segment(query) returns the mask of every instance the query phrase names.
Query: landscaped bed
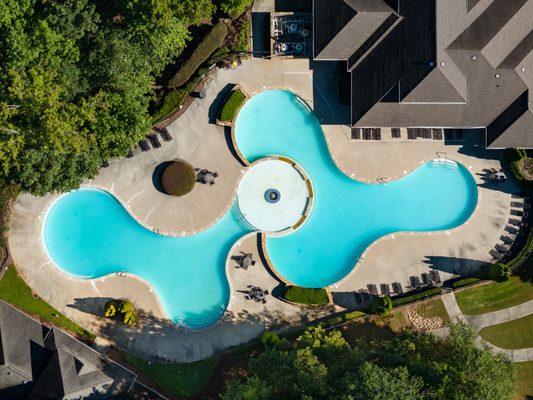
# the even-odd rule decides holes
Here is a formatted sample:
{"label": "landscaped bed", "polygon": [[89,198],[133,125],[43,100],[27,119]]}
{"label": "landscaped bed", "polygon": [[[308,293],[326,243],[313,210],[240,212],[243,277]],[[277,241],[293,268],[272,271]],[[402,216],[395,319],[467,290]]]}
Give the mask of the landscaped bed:
{"label": "landscaped bed", "polygon": [[443,302],[441,298],[436,298],[438,299],[433,299],[423,303],[418,307],[417,311],[419,315],[425,318],[430,318],[437,317],[441,318],[444,324],[446,325],[450,323],[450,318],[447,312]]}
{"label": "landscaped bed", "polygon": [[461,291],[456,293],[456,298],[459,305],[464,314],[469,315],[477,315],[503,309],[517,305],[533,299],[533,285],[528,282],[523,282],[518,276],[511,276],[508,281],[500,283],[492,283],[478,286]]}
{"label": "landscaped bed", "polygon": [[220,113],[220,121],[227,123],[233,122],[236,113],[239,108],[243,103],[245,99],[245,95],[241,90],[237,88],[231,92],[226,101]]}
{"label": "landscaped bed", "polygon": [[22,310],[37,317],[42,320],[49,323],[72,332],[78,336],[90,340],[94,340],[95,336],[72,321],[38,297],[34,296],[28,285],[22,280],[13,266],[9,266],[2,280],[0,280],[0,299],[5,301]]}
{"label": "landscaped bed", "polygon": [[533,331],[533,314],[500,324],[490,326],[482,329],[478,334],[490,343],[501,348],[508,349],[517,349],[533,347],[533,335],[531,334]]}
{"label": "landscaped bed", "polygon": [[303,304],[316,305],[324,305],[329,304],[329,298],[326,289],[320,288],[316,289],[312,288],[306,288],[294,286],[288,286],[284,294],[285,299],[291,302]]}

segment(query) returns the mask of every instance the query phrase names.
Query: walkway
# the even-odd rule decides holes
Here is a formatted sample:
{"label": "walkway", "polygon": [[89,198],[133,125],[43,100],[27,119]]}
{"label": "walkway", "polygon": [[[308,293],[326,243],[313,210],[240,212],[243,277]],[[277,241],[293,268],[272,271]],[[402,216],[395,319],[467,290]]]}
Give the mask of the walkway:
{"label": "walkway", "polygon": [[[456,321],[467,322],[473,326],[475,332],[479,332],[484,327],[500,324],[506,322],[529,315],[533,313],[533,300],[523,303],[519,305],[502,310],[497,311],[474,316],[465,316],[460,309],[457,303],[454,292],[450,292],[442,296],[443,303],[452,321]],[[504,354],[510,359],[516,362],[533,361],[533,348],[515,349],[503,349],[483,340],[482,336],[477,336],[476,342],[480,347],[486,344],[493,352]],[[442,328],[433,332],[438,336],[444,336],[447,332],[447,328]]]}

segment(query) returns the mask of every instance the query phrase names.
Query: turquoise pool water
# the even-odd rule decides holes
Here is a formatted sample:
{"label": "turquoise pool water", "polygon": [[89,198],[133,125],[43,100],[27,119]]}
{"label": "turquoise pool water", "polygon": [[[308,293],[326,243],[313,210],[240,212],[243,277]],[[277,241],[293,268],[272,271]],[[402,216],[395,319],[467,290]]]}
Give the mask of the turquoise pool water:
{"label": "turquoise pool water", "polygon": [[[338,170],[330,157],[321,128],[313,113],[292,93],[280,90],[264,91],[250,99],[241,110],[236,121],[236,140],[240,151],[251,161],[270,155],[282,155],[292,158],[307,170],[315,190],[314,208],[306,223],[298,230],[284,237],[267,239],[268,253],[278,271],[288,280],[301,286],[316,287],[330,285],[348,274],[366,247],[381,236],[398,231],[429,231],[451,229],[465,222],[474,210],[477,199],[477,188],[471,174],[462,166],[437,166],[427,163],[402,179],[386,185],[368,185],[351,180]],[[112,195],[98,190],[79,190],[61,197],[49,211],[44,228],[44,241],[51,257],[60,268],[79,277],[95,278],[119,271],[125,271],[140,276],[153,286],[168,316],[176,322],[196,329],[212,325],[221,315],[229,301],[229,287],[225,273],[225,260],[233,243],[249,231],[238,220],[233,208],[212,227],[196,235],[182,238],[170,238],[157,235],[139,225]]]}

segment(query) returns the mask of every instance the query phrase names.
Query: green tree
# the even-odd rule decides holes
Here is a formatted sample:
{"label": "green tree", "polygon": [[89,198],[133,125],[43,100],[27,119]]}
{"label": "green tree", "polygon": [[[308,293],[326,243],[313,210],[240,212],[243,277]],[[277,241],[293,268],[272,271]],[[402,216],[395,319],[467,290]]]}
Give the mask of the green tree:
{"label": "green tree", "polygon": [[491,264],[489,271],[489,279],[493,280],[497,282],[503,282],[508,280],[510,271],[508,266],[504,264],[501,263]]}
{"label": "green tree", "polygon": [[251,4],[251,0],[220,0],[219,5],[220,9],[226,14],[232,18],[235,18],[241,15],[247,8]]}
{"label": "green tree", "polygon": [[250,399],[267,397],[272,400],[313,399],[350,400],[404,400],[464,400],[471,399],[496,400],[511,399],[514,388],[514,368],[511,362],[501,355],[494,355],[486,348],[477,348],[475,341],[476,334],[467,325],[452,325],[449,338],[439,339],[432,335],[408,332],[391,339],[370,344],[359,340],[352,345],[348,344],[339,331],[325,331],[322,327],[310,328],[291,344],[269,348],[258,357],[250,360],[250,377],[243,382],[237,381],[230,382],[223,399]]}
{"label": "green tree", "polygon": [[121,0],[110,2],[98,0],[66,0],[59,2],[44,0],[7,0],[0,2],[0,83],[0,178],[19,184],[22,189],[38,195],[43,195],[49,192],[74,189],[86,178],[94,177],[102,161],[126,155],[146,133],[150,126],[148,111],[149,102],[153,95],[151,87],[155,78],[171,60],[180,54],[188,38],[188,26],[209,18],[214,8],[210,0]]}

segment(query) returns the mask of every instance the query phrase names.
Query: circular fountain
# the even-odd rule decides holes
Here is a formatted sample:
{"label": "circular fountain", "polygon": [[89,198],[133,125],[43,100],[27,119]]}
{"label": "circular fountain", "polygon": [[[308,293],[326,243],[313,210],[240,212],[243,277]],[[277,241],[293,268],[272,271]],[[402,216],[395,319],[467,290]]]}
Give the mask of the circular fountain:
{"label": "circular fountain", "polygon": [[293,228],[301,223],[308,210],[311,203],[310,199],[311,195],[310,188],[305,172],[292,161],[278,158],[268,158],[257,162],[252,165],[243,177],[238,187],[237,196],[238,209],[247,223],[255,229],[265,232],[278,232]]}

